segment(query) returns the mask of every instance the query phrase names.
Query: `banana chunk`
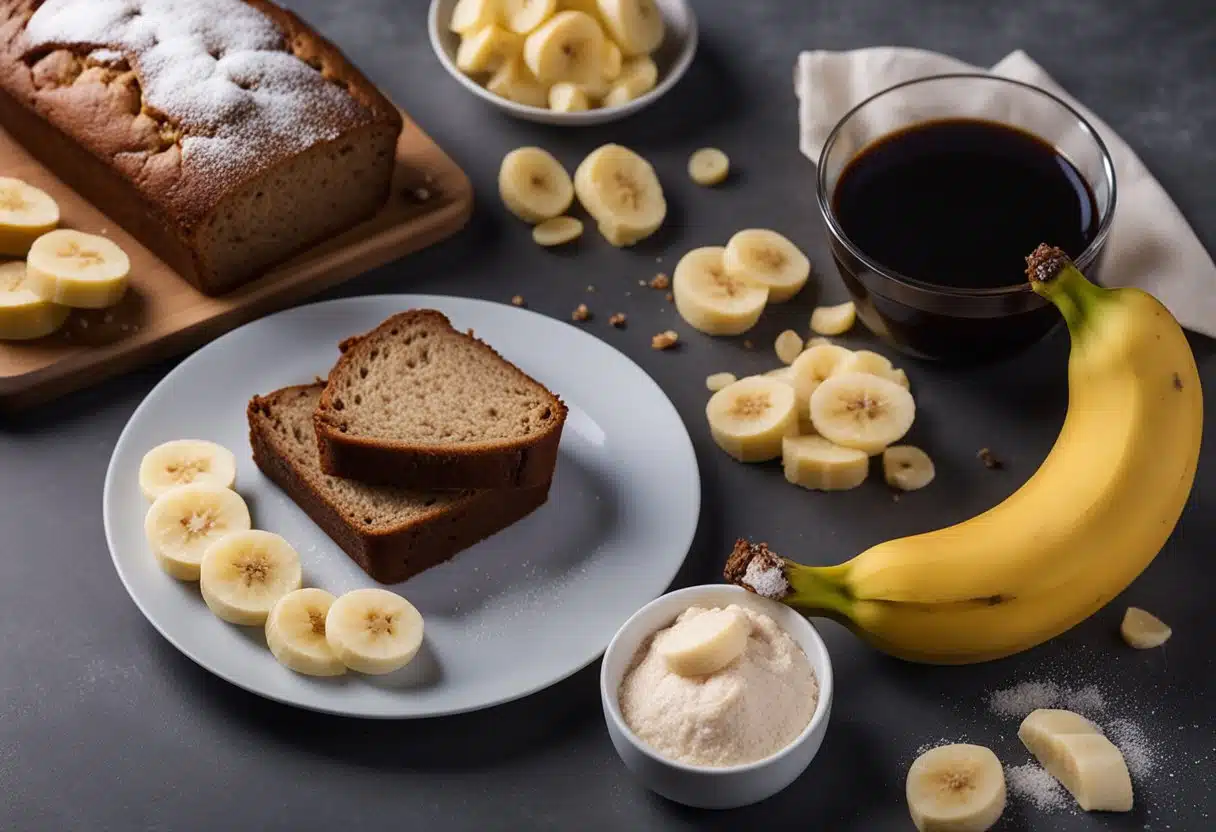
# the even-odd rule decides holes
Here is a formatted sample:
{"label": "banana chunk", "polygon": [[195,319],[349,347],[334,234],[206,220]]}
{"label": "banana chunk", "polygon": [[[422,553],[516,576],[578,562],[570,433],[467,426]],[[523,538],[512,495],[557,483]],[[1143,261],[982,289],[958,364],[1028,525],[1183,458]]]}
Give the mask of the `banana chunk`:
{"label": "banana chunk", "polygon": [[810,322],[810,328],[814,333],[824,336],[837,336],[845,333],[855,324],[856,312],[855,304],[851,301],[839,305],[827,307],[818,307],[813,310]]}
{"label": "banana chunk", "polygon": [[778,335],[774,343],[774,348],[779,360],[788,365],[792,364],[803,351],[803,341],[796,331],[790,330],[785,330]]}
{"label": "banana chunk", "polygon": [[726,245],[724,259],[727,271],[732,277],[769,288],[769,303],[782,303],[794,297],[807,283],[811,270],[810,261],[792,242],[777,232],[765,229],[746,229],[735,234]]}
{"label": "banana chunk", "polygon": [[901,370],[897,370],[887,358],[878,353],[868,350],[858,350],[853,352],[850,358],[841,365],[838,372],[852,372],[872,375],[892,381],[906,388],[910,386],[905,373]]}
{"label": "banana chunk", "polygon": [[537,223],[563,215],[573,202],[574,188],[569,175],[556,158],[539,147],[522,147],[509,152],[501,163],[498,181],[500,196],[508,210],[526,222]]}
{"label": "banana chunk", "polygon": [[458,0],[452,12],[448,27],[450,31],[463,35],[471,33],[497,23],[499,19],[499,10],[500,0]]}
{"label": "banana chunk", "polygon": [[70,312],[69,308],[45,301],[28,287],[26,263],[18,261],[0,263],[0,340],[31,340],[44,337],[57,331],[66,320]]}
{"label": "banana chunk", "polygon": [[654,89],[658,79],[657,67],[652,59],[645,55],[625,60],[618,76],[610,86],[603,99],[604,107],[621,106],[642,96]]}
{"label": "banana chunk", "polygon": [[672,292],[677,312],[690,326],[707,335],[738,335],[748,331],[757,323],[765,307],[768,297],[768,289],[732,277],[727,273],[723,261],[723,249],[719,247],[702,247],[687,252],[677,264],[672,276]]}
{"label": "banana chunk", "polygon": [[591,106],[590,98],[584,88],[568,82],[560,82],[549,88],[548,95],[549,108],[556,112],[577,112],[589,110]]}
{"label": "banana chunk", "polygon": [[997,823],[1006,806],[1006,785],[1002,766],[995,754],[986,747],[968,744],[952,744],[931,749],[916,759],[909,769],[906,781],[906,798],[913,822],[918,832],[986,832]]}
{"label": "banana chunk", "polygon": [[604,81],[609,82],[617,80],[622,72],[624,59],[620,48],[615,41],[608,39],[605,43],[601,76]]}
{"label": "banana chunk", "polygon": [[693,182],[699,185],[708,187],[719,184],[727,178],[730,168],[729,157],[722,151],[716,148],[703,148],[694,152],[690,157],[688,163],[688,169],[689,175]]}
{"label": "banana chunk", "polygon": [[728,666],[745,650],[751,630],[750,621],[743,613],[731,606],[724,609],[710,609],[688,617],[682,615],[675,625],[662,633],[656,640],[655,649],[672,672],[685,677],[697,677],[710,675]]}
{"label": "banana chunk", "polygon": [[145,534],[154,557],[164,571],[178,580],[195,581],[200,579],[201,562],[208,547],[228,535],[250,529],[251,520],[247,504],[237,493],[225,487],[203,483],[193,483],[168,490],[153,502],[145,518]]}
{"label": "banana chunk", "polygon": [[0,176],[0,255],[18,257],[25,257],[36,239],[56,228],[60,219],[60,211],[56,202],[49,194],[19,179]]}
{"label": "banana chunk", "polygon": [[1087,719],[1071,712],[1041,708],[1028,715],[1019,728],[1018,737],[1047,772],[1057,779],[1074,797],[1084,811],[1132,811],[1134,800],[1131,778],[1120,750]]}
{"label": "banana chunk", "polygon": [[900,440],[911,428],[915,415],[915,402],[908,391],[891,381],[866,374],[840,373],[831,376],[818,385],[810,398],[809,416],[818,433],[833,442],[874,455]]}
{"label": "banana chunk", "polygon": [[809,418],[811,396],[826,379],[837,373],[842,364],[850,358],[851,352],[845,348],[831,344],[819,344],[803,351],[794,361],[791,366],[790,380],[795,389],[800,417]]}
{"label": "banana chunk", "polygon": [[797,435],[798,425],[793,389],[780,381],[766,376],[754,376],[739,380],[714,394],[707,403],[706,412],[712,438],[721,449],[740,462],[763,462],[781,457],[783,438]]}
{"label": "banana chunk", "polygon": [[46,301],[71,307],[95,309],[113,306],[121,300],[128,287],[130,264],[128,257],[122,249],[106,238],[66,229],[57,229],[40,236],[31,246],[27,256],[27,279],[30,289]]}
{"label": "banana chunk", "polygon": [[664,18],[654,0],[597,0],[599,15],[612,39],[618,44],[626,56],[646,55],[655,51],[663,41],[665,30]]}
{"label": "banana chunk", "polygon": [[866,480],[869,469],[869,455],[862,451],[838,446],[819,436],[810,435],[783,438],[782,461],[786,480],[792,484],[811,490],[830,491],[848,490],[858,487]]}
{"label": "banana chunk", "polygon": [[326,640],[325,622],[327,614],[335,598],[331,593],[315,588],[303,588],[287,593],[275,603],[266,620],[265,633],[267,644],[272,654],[280,664],[298,673],[311,676],[330,677],[344,674],[346,669]]}
{"label": "banana chunk", "polygon": [[232,624],[252,626],[264,626],[271,611],[281,598],[301,587],[302,571],[299,555],[291,545],[279,535],[259,530],[246,530],[230,533],[208,546],[200,563],[200,590],[205,603],[217,617]]}
{"label": "banana chunk", "polygon": [[1126,643],[1130,646],[1137,649],[1150,649],[1162,646],[1172,636],[1172,629],[1162,621],[1146,611],[1136,607],[1129,607],[1126,611],[1121,624],[1121,634]]}
{"label": "banana chunk", "polygon": [[632,245],[652,235],[662,224],[667,212],[667,206],[661,185],[652,165],[639,155],[621,145],[607,144],[595,150],[580,163],[574,177],[575,193],[586,211],[596,220],[603,236],[612,244],[618,246]]}
{"label": "banana chunk", "polygon": [[351,670],[371,675],[390,673],[405,666],[414,658],[421,646],[424,633],[423,618],[416,608],[401,596],[380,588],[365,588],[351,591],[339,597],[330,607],[325,624],[327,642],[340,660]]}
{"label": "banana chunk", "polygon": [[533,239],[538,245],[549,247],[566,244],[573,241],[582,235],[584,228],[583,223],[576,218],[565,216],[560,216],[542,222],[533,228]]}
{"label": "banana chunk", "polygon": [[922,449],[909,445],[887,447],[882,454],[882,461],[885,481],[892,487],[905,491],[917,490],[930,484],[935,476],[935,467],[930,457]]}
{"label": "banana chunk", "polygon": [[554,16],[558,8],[558,0],[499,0],[501,18],[512,32],[523,35],[532,32]]}
{"label": "banana chunk", "polygon": [[467,34],[462,40],[456,54],[456,65],[465,74],[475,74],[496,71],[522,53],[522,40],[519,36],[496,25],[490,24]]}
{"label": "banana chunk", "polygon": [[232,452],[216,443],[204,440],[183,439],[166,442],[147,452],[142,459],[138,475],[139,488],[149,501],[154,501],[172,488],[191,483],[199,483],[230,489],[234,486],[236,474],[236,459]]}
{"label": "banana chunk", "polygon": [[727,372],[720,372],[712,374],[706,378],[706,385],[708,390],[715,393],[721,390],[738,380],[734,374]]}
{"label": "banana chunk", "polygon": [[490,78],[486,83],[486,89],[495,95],[525,106],[543,108],[547,107],[548,99],[547,88],[535,79],[524,63],[521,56],[516,56],[502,65]]}
{"label": "banana chunk", "polygon": [[524,60],[534,76],[543,84],[566,82],[591,84],[601,79],[605,43],[604,32],[594,18],[582,12],[574,11],[561,11],[526,37],[524,45]]}

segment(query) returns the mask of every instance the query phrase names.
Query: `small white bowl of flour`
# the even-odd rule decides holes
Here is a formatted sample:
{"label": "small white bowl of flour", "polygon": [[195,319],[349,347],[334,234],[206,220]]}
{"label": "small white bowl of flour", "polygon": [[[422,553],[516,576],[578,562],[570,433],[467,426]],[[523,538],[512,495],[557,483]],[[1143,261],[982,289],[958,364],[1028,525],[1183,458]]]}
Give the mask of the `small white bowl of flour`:
{"label": "small white bowl of flour", "polygon": [[730,585],[700,585],[668,593],[642,608],[623,625],[606,650],[600,675],[603,710],[610,737],[625,766],[649,789],[673,801],[698,808],[719,809],[736,808],[764,800],[789,786],[801,775],[819,750],[829,721],[833,687],[831,663],[822,639],[808,620],[786,606]]}

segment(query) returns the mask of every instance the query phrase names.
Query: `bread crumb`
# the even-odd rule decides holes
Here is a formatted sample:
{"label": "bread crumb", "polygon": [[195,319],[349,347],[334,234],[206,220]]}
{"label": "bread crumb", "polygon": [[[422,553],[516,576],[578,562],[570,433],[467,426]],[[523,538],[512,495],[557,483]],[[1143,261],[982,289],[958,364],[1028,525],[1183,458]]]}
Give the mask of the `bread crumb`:
{"label": "bread crumb", "polygon": [[596,289],[594,285],[589,285],[586,287],[586,291],[590,293],[595,293]]}
{"label": "bread crumb", "polygon": [[665,296],[666,301],[669,302],[673,302],[674,300],[674,296],[672,293],[668,292]]}
{"label": "bread crumb", "polygon": [[83,329],[87,329],[89,325],[89,321],[82,317],[79,321],[79,327]]}
{"label": "bread crumb", "polygon": [[639,279],[638,281],[638,285],[644,287],[647,285],[646,281]]}
{"label": "bread crumb", "polygon": [[516,295],[511,298],[511,304],[517,307],[525,307],[525,302],[524,297],[520,295]]}
{"label": "bread crumb", "polygon": [[591,318],[591,314],[586,304],[579,304],[572,313],[572,319],[575,321],[586,321]]}
{"label": "bread crumb", "polygon": [[664,273],[658,273],[653,277],[649,283],[650,287],[657,290],[667,290],[670,286],[670,278]]}
{"label": "bread crumb", "polygon": [[108,324],[112,323],[114,319],[113,314],[107,312],[103,318],[103,323]]}
{"label": "bread crumb", "polygon": [[609,324],[614,327],[619,328],[624,328],[626,325],[626,315],[623,313],[615,313],[609,319]]}
{"label": "bread crumb", "polygon": [[754,343],[749,339],[745,339],[743,342],[743,347],[749,350],[754,348]]}
{"label": "bread crumb", "polygon": [[1003,462],[992,453],[989,448],[985,447],[980,449],[977,453],[977,458],[980,459],[986,468],[994,470],[1003,468]]}
{"label": "bread crumb", "polygon": [[666,350],[675,346],[679,338],[678,333],[673,330],[667,330],[652,337],[652,348],[658,350]]}

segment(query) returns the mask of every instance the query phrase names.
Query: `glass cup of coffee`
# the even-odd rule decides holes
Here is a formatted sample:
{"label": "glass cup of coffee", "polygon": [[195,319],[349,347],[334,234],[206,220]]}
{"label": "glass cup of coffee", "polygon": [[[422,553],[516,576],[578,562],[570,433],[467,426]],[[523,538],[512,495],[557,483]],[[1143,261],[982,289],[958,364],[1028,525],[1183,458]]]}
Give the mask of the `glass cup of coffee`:
{"label": "glass cup of coffee", "polygon": [[948,74],[908,81],[873,95],[844,116],[826,140],[818,168],[818,197],[836,264],[866,326],[901,351],[923,359],[970,362],[1007,357],[1038,341],[1061,321],[1059,313],[1031,289],[1025,275],[1025,259],[1041,242],[1060,247],[1093,279],[1115,214],[1116,186],[1113,159],[1094,129],[1077,111],[1052,94],[1022,82],[981,74]]}

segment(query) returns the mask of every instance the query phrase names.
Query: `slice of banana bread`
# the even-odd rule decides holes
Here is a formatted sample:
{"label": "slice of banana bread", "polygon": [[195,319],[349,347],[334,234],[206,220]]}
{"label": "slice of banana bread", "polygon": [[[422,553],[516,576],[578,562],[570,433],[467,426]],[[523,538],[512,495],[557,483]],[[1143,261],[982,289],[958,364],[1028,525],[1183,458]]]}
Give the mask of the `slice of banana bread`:
{"label": "slice of banana bread", "polygon": [[456,331],[442,313],[432,310],[413,310],[392,316],[370,333],[344,341],[314,418],[324,472],[370,484],[433,489],[534,487],[552,478],[567,409],[560,399],[472,335]]}
{"label": "slice of banana bread", "polygon": [[382,583],[398,583],[444,561],[524,517],[547,501],[549,485],[501,491],[461,491],[427,492],[369,486],[329,476],[321,471],[312,421],[324,384],[317,384],[285,388],[251,400],[247,410],[254,461],[263,472],[292,498],[350,557],[374,579]]}

